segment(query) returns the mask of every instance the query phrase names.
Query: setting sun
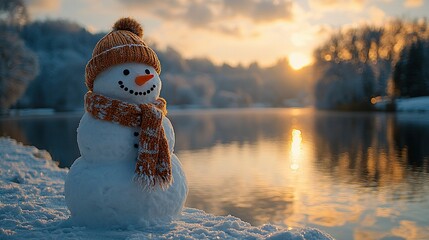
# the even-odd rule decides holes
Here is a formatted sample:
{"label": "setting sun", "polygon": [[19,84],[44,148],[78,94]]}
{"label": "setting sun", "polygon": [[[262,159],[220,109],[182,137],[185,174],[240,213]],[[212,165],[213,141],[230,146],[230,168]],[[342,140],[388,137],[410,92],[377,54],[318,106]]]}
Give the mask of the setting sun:
{"label": "setting sun", "polygon": [[296,53],[291,53],[288,58],[290,66],[295,70],[298,70],[310,64],[312,60],[311,59],[310,57],[302,53],[298,53],[294,52]]}

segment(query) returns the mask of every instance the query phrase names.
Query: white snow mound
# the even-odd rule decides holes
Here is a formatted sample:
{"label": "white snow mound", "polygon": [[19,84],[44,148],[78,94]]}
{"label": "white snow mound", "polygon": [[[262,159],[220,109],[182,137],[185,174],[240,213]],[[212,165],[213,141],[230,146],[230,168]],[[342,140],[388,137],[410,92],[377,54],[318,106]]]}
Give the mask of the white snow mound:
{"label": "white snow mound", "polygon": [[407,98],[405,98],[396,100],[397,108],[398,111],[429,111],[429,97],[427,96],[423,97]]}
{"label": "white snow mound", "polygon": [[185,208],[179,218],[171,222],[150,227],[130,226],[125,229],[90,229],[85,227],[75,226],[69,220],[70,214],[66,206],[64,196],[64,180],[66,176],[67,170],[58,168],[51,158],[49,153],[31,146],[24,146],[12,139],[6,138],[0,138],[0,239],[333,239],[329,235],[313,228],[291,229],[283,229],[273,225],[267,224],[259,227],[255,227],[233,216],[215,216],[193,208]]}

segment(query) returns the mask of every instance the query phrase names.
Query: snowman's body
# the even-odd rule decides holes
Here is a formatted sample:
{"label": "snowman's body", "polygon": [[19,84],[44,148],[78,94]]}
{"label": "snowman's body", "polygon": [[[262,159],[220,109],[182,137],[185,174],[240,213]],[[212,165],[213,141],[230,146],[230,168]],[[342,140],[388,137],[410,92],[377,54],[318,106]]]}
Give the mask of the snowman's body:
{"label": "snowman's body", "polygon": [[[67,176],[65,188],[66,203],[72,214],[72,219],[77,223],[90,226],[119,226],[149,224],[173,218],[181,212],[188,190],[185,176],[180,162],[174,153],[175,140],[173,127],[167,117],[163,117],[162,124],[168,143],[172,162],[173,184],[165,190],[156,189],[152,191],[144,190],[141,185],[133,180],[137,158],[138,128],[127,127],[111,122],[97,119],[86,112],[81,119],[77,132],[77,139],[81,157],[74,162]],[[94,92],[134,104],[149,103],[158,97],[161,87],[161,82],[153,68],[144,64],[134,63],[127,63],[112,67],[100,74],[94,85]],[[135,84],[134,80],[140,75],[145,75],[150,70],[152,78],[140,86]],[[137,95],[129,93],[131,89],[135,91],[146,91],[147,95]],[[126,92],[124,88],[130,88]]]}

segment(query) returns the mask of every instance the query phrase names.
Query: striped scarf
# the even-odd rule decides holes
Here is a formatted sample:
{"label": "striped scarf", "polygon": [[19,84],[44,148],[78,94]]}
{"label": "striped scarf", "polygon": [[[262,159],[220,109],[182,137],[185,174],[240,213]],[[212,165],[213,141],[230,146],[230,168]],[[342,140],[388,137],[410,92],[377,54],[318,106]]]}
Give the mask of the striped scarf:
{"label": "striped scarf", "polygon": [[168,144],[162,124],[162,119],[166,114],[166,101],[162,98],[158,98],[155,103],[135,105],[88,91],[85,96],[85,108],[87,112],[97,119],[113,122],[128,127],[140,127],[137,162],[136,163],[134,180],[140,183],[144,189],[153,190],[158,186],[164,189],[168,188],[172,183],[172,168],[170,154]]}

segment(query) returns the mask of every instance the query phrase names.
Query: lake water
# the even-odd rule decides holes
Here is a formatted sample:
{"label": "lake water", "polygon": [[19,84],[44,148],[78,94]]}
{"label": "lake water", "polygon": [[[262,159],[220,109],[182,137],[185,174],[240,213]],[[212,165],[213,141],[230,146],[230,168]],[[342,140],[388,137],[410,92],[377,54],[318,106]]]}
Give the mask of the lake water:
{"label": "lake water", "polygon": [[[188,180],[190,190],[186,206],[198,208],[217,215],[234,215],[254,225],[269,223],[292,227],[307,226],[320,228],[339,239],[429,239],[429,113],[403,113],[399,114],[324,112],[307,109],[230,109],[225,110],[205,110],[171,111],[169,116],[176,130],[176,152],[184,167]],[[0,119],[1,135],[8,135],[20,141],[48,150],[61,167],[68,167],[79,155],[76,140],[76,130],[81,114],[64,114],[45,117],[25,117]]]}

